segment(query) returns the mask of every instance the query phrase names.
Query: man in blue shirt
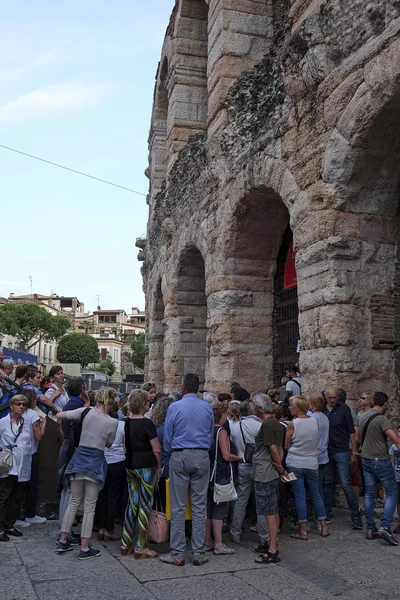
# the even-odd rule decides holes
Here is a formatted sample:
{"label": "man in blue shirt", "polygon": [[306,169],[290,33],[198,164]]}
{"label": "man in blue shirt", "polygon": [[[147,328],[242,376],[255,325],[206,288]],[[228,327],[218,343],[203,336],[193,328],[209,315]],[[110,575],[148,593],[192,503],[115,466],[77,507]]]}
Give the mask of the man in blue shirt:
{"label": "man in blue shirt", "polygon": [[169,407],[166,418],[164,432],[164,448],[166,453],[171,455],[169,467],[171,502],[171,526],[170,541],[171,553],[160,557],[160,561],[179,566],[185,565],[184,554],[186,545],[185,532],[185,516],[187,496],[189,487],[191,492],[192,526],[192,539],[193,565],[201,565],[208,561],[204,551],[205,536],[207,492],[210,476],[209,449],[213,440],[214,428],[214,415],[211,406],[205,401],[198,398],[197,393],[199,389],[199,377],[194,374],[187,374],[183,377],[182,389],[183,398]]}

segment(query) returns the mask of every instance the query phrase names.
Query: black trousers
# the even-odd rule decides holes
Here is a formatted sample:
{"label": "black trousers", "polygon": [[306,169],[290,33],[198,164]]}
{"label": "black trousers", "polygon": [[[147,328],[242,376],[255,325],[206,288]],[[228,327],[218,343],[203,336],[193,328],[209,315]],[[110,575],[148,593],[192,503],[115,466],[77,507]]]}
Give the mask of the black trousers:
{"label": "black trousers", "polygon": [[126,481],[125,461],[107,465],[107,474],[104,486],[99,494],[97,507],[98,511],[99,525],[99,529],[105,529],[110,533],[114,531],[115,520],[118,514],[122,496],[124,492]]}
{"label": "black trousers", "polygon": [[26,483],[19,483],[17,475],[9,475],[5,478],[0,478],[0,532],[14,528],[15,521],[19,518],[20,505],[26,488]]}
{"label": "black trousers", "polygon": [[37,513],[37,502],[39,487],[39,465],[38,454],[37,452],[32,455],[31,472],[31,477],[27,485],[26,517],[33,518]]}

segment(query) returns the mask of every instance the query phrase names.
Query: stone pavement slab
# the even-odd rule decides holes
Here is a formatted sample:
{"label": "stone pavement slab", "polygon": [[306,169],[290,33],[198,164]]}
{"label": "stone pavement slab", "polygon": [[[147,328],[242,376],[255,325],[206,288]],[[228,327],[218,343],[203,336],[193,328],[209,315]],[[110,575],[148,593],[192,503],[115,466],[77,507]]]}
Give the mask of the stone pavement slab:
{"label": "stone pavement slab", "polygon": [[150,560],[135,560],[132,555],[120,558],[120,562],[141,582],[153,581],[184,578],[208,574],[233,572],[243,570],[251,570],[264,569],[265,565],[259,565],[254,562],[257,555],[243,548],[237,547],[235,555],[216,556],[211,553],[206,553],[210,561],[201,566],[193,566],[191,562],[191,553],[185,553],[185,559],[186,563],[184,567],[178,567],[158,561]]}
{"label": "stone pavement slab", "polygon": [[148,582],[144,587],[158,600],[237,600],[241,599],[250,600],[269,600],[265,590],[260,590],[239,579],[228,573],[223,572],[219,574],[194,576],[187,578],[181,578],[164,581],[154,582]]}
{"label": "stone pavement slab", "polygon": [[37,597],[29,577],[26,570],[23,566],[8,566],[3,553],[0,565],[0,600],[36,600]]}

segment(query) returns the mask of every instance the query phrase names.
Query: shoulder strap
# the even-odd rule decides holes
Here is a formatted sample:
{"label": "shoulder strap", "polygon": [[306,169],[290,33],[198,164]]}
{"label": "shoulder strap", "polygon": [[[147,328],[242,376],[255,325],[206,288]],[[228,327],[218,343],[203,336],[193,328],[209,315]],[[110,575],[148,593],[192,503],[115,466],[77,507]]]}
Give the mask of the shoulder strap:
{"label": "shoulder strap", "polygon": [[380,416],[380,413],[376,413],[370,417],[369,418],[364,426],[361,438],[361,442],[360,443],[362,449],[363,444],[364,444],[368,428],[370,424],[376,417]]}
{"label": "shoulder strap", "polygon": [[301,391],[301,387],[302,387],[300,383],[297,379],[293,378],[292,377],[292,381],[294,381],[299,387],[300,389],[300,393]]}
{"label": "shoulder strap", "polygon": [[213,469],[211,474],[210,481],[214,480],[214,484],[216,480],[217,456],[218,454],[218,444],[219,432],[221,431],[222,427],[220,427],[217,432],[216,436],[215,445],[215,457]]}
{"label": "shoulder strap", "polygon": [[242,426],[242,422],[239,423],[240,428],[243,441],[245,446],[246,446],[246,442],[243,431]]}
{"label": "shoulder strap", "polygon": [[90,410],[92,408],[89,406],[82,412],[80,420],[81,422],[82,423],[84,419]]}

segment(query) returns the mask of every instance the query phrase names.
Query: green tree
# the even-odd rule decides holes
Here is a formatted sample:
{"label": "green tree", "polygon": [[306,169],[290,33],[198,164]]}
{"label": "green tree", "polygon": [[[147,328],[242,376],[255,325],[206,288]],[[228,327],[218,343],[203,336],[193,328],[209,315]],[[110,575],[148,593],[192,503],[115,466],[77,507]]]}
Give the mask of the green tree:
{"label": "green tree", "polygon": [[99,361],[99,350],[97,342],[92,336],[84,333],[75,332],[64,336],[59,343],[57,351],[57,358],[59,362],[66,363],[80,363],[84,367],[91,363],[95,363]]}
{"label": "green tree", "polygon": [[135,335],[135,339],[133,341],[131,345],[132,352],[131,359],[135,367],[142,369],[144,368],[145,360],[145,334],[141,332]]}
{"label": "green tree", "polygon": [[107,359],[100,362],[100,363],[96,369],[98,371],[105,373],[107,377],[112,377],[116,370],[116,366],[114,362],[112,361],[111,357],[107,357]]}
{"label": "green tree", "polygon": [[43,339],[47,341],[60,338],[67,332],[71,325],[68,318],[61,316],[54,316],[43,307],[35,303],[17,304],[19,303],[8,302],[0,307],[0,331],[4,334],[20,337],[22,350],[29,351],[35,344]]}

